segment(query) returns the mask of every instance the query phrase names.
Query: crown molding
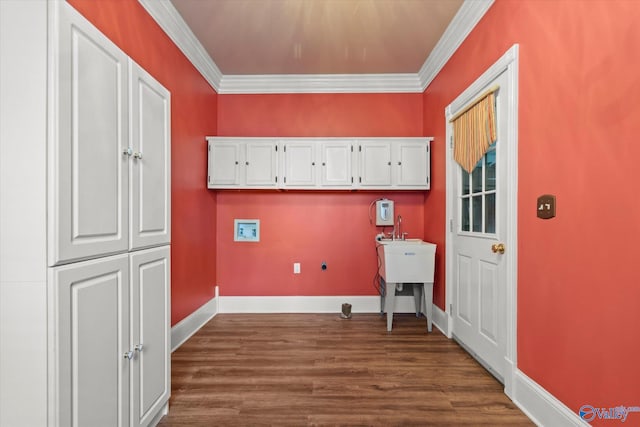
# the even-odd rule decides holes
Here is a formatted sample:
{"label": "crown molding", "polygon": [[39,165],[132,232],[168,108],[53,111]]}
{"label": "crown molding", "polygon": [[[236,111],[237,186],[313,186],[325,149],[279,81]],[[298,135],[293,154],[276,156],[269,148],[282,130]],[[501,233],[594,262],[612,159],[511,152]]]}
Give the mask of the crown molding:
{"label": "crown molding", "polygon": [[396,74],[328,74],[308,75],[304,74],[290,75],[223,75],[220,70],[185,22],[170,0],[137,0],[141,4],[214,89],[220,94],[263,94],[286,93],[422,93],[440,71],[491,6],[495,0],[465,0],[454,18],[418,73]]}
{"label": "crown molding", "polygon": [[437,75],[492,5],[495,0],[465,0],[431,53],[428,57],[418,73],[418,77],[421,83],[421,88],[423,92]]}
{"label": "crown molding", "polygon": [[137,0],[165,32],[214,89],[219,92],[223,76],[220,70],[178,12],[173,5],[170,0]]}
{"label": "crown molding", "polygon": [[299,75],[227,75],[223,76],[219,94],[263,94],[286,93],[412,93],[423,92],[417,74],[333,74]]}

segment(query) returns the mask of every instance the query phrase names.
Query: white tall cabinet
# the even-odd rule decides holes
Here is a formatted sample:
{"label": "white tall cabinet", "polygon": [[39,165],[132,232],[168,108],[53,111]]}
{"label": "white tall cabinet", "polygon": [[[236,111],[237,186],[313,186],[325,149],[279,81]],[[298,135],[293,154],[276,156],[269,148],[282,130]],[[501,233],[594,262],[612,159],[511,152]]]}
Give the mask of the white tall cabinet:
{"label": "white tall cabinet", "polygon": [[0,2],[0,246],[0,425],[101,426],[141,426],[154,424],[167,409],[170,387],[170,93],[64,1],[4,0]]}

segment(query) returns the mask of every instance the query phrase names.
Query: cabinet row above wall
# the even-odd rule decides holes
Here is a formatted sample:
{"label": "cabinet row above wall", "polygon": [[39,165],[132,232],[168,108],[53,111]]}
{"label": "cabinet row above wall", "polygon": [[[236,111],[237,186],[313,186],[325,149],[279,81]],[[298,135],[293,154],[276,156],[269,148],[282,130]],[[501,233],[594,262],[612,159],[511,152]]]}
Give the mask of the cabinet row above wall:
{"label": "cabinet row above wall", "polygon": [[430,186],[430,142],[433,138],[276,138],[227,137],[208,137],[208,169],[207,186],[211,189],[277,189],[390,190],[428,190]]}

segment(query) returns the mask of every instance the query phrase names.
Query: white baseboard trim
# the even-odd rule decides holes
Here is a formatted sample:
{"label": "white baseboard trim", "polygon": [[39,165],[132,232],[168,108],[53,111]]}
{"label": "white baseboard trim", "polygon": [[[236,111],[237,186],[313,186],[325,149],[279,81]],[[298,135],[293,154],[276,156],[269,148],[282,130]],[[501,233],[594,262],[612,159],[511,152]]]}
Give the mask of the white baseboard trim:
{"label": "white baseboard trim", "polygon": [[522,372],[515,368],[513,379],[513,393],[512,400],[537,426],[588,426],[588,424],[556,398]]}
{"label": "white baseboard trim", "polygon": [[448,336],[449,326],[449,318],[448,314],[437,306],[438,305],[433,304],[433,308],[432,312],[433,318],[433,325],[437,327],[444,335],[450,337]]}
{"label": "white baseboard trim", "polygon": [[[219,313],[340,313],[342,304],[347,303],[352,304],[352,313],[380,313],[380,296],[245,296],[219,296]],[[397,296],[395,300],[395,313],[410,313],[415,312],[415,305],[413,296]]]}
{"label": "white baseboard trim", "polygon": [[173,352],[183,344],[188,339],[194,334],[205,324],[217,314],[219,313],[219,308],[218,303],[220,298],[218,295],[218,289],[216,286],[216,296],[203,305],[190,315],[179,322],[171,328],[171,351]]}

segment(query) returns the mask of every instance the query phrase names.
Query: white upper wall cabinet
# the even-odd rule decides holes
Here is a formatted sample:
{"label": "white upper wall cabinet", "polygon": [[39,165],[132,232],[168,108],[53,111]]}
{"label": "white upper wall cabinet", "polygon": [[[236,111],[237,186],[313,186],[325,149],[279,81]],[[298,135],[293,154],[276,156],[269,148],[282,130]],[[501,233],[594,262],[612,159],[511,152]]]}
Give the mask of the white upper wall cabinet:
{"label": "white upper wall cabinet", "polygon": [[362,188],[368,188],[390,187],[392,183],[392,176],[391,169],[392,165],[391,156],[391,151],[392,145],[391,141],[367,140],[361,140],[358,148],[359,156],[359,171],[358,186]]}
{"label": "white upper wall cabinet", "polygon": [[353,153],[353,144],[351,140],[309,138],[297,139],[289,138],[280,140],[282,147],[282,168],[281,172],[282,180],[280,188],[287,189],[330,189],[351,188],[353,183],[354,158]]}
{"label": "white upper wall cabinet", "polygon": [[414,141],[400,141],[394,148],[393,152],[394,156],[392,162],[394,177],[394,185],[404,188],[415,187],[422,188],[426,185],[426,189],[430,188],[430,144]]}
{"label": "white upper wall cabinet", "polygon": [[278,184],[278,147],[277,140],[268,138],[247,138],[241,140],[237,138],[216,138],[208,137],[208,171],[207,184],[208,188],[251,188],[255,189],[276,188]]}
{"label": "white upper wall cabinet", "polygon": [[282,179],[281,187],[290,189],[299,188],[312,188],[317,186],[317,165],[316,158],[317,144],[309,140],[287,140],[281,142],[283,147],[283,163],[281,175]]}
{"label": "white upper wall cabinet", "polygon": [[247,142],[245,146],[245,160],[244,164],[245,170],[244,176],[245,180],[245,184],[249,187],[273,187],[276,185],[277,169],[277,145],[276,141],[264,141]]}
{"label": "white upper wall cabinet", "polygon": [[367,190],[430,190],[430,143],[433,138],[417,137],[409,138],[281,138],[207,137],[209,154],[208,179],[207,184],[210,189],[240,189],[263,188],[324,190],[322,189]]}
{"label": "white upper wall cabinet", "polygon": [[241,151],[244,151],[244,145],[235,141],[218,140],[214,145],[209,141],[208,148],[208,188],[232,188],[240,186],[240,171],[242,159]]}
{"label": "white upper wall cabinet", "polygon": [[324,188],[345,188],[350,189],[354,183],[354,175],[355,167],[354,162],[356,157],[354,154],[354,142],[349,140],[345,141],[337,140],[333,140],[328,142],[322,142],[320,146],[321,154],[321,176],[320,185]]}

